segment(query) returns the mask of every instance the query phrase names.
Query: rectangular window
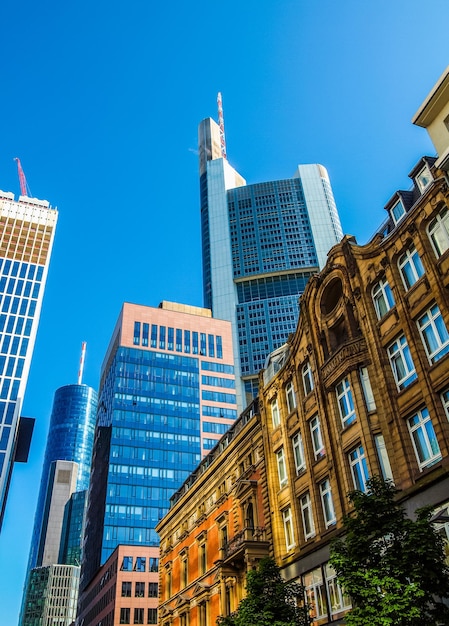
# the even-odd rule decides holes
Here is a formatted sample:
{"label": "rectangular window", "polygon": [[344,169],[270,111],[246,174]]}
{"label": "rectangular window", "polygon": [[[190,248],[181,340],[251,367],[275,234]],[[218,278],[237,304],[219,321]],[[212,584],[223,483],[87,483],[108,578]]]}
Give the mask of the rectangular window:
{"label": "rectangular window", "polygon": [[206,543],[204,542],[199,545],[198,551],[199,561],[199,571],[200,575],[203,575],[207,570],[207,560]]}
{"label": "rectangular window", "polygon": [[186,587],[188,583],[188,558],[184,557],[181,562],[181,583],[182,587]]}
{"label": "rectangular window", "polygon": [[285,390],[287,403],[288,411],[290,414],[296,407],[296,399],[292,381],[289,381],[286,386]]}
{"label": "rectangular window", "polygon": [[149,324],[147,323],[143,323],[142,330],[142,346],[148,347],[149,343]]}
{"label": "rectangular window", "polygon": [[343,427],[347,426],[355,421],[356,416],[350,383],[348,377],[345,377],[336,387],[336,393],[339,411]]}
{"label": "rectangular window", "polygon": [[146,570],[146,557],[141,557],[137,556],[135,562],[134,571],[141,572],[145,572]]}
{"label": "rectangular window", "polygon": [[445,390],[441,395],[441,399],[446,415],[449,421],[449,390]]}
{"label": "rectangular window", "polygon": [[158,622],[158,612],[157,608],[148,608],[148,621],[147,619],[148,624],[157,624]]}
{"label": "rectangular window", "polygon": [[428,411],[425,407],[408,419],[408,425],[419,467],[421,470],[437,462],[442,458],[431,419]]}
{"label": "rectangular window", "polygon": [[198,332],[194,331],[192,333],[192,353],[194,354],[198,354],[199,348],[199,337]]}
{"label": "rectangular window", "polygon": [[394,206],[392,208],[390,212],[394,222],[396,225],[405,215],[405,209],[401,201],[402,200],[398,200]]}
{"label": "rectangular window", "polygon": [[372,296],[377,317],[379,319],[383,318],[386,314],[395,304],[392,292],[388,282],[384,277],[379,282],[375,284],[372,290]]}
{"label": "rectangular window", "polygon": [[449,249],[449,211],[445,208],[431,221],[428,227],[428,235],[435,251],[437,257],[440,257],[445,251]]}
{"label": "rectangular window", "polygon": [[271,411],[273,428],[275,428],[280,425],[280,417],[278,404],[277,399],[276,399],[271,402]]}
{"label": "rectangular window", "polygon": [[311,610],[311,616],[315,620],[321,619],[327,616],[325,593],[321,568],[317,568],[304,575],[303,580],[307,604],[312,607]]}
{"label": "rectangular window", "polygon": [[131,597],[132,587],[132,583],[129,581],[123,581],[122,584],[122,589],[121,593],[122,597]]}
{"label": "rectangular window", "polygon": [[292,439],[292,443],[294,455],[295,463],[296,474],[298,475],[303,472],[306,466],[304,448],[302,439],[300,431]]}
{"label": "rectangular window", "polygon": [[159,594],[158,591],[158,583],[156,582],[149,582],[148,589],[148,597],[153,598],[157,598]]}
{"label": "rectangular window", "polygon": [[325,450],[322,438],[320,421],[318,416],[316,416],[310,420],[310,428],[313,448],[315,459],[316,461],[320,458],[325,455]]}
{"label": "rectangular window", "polygon": [[360,367],[359,370],[360,379],[363,393],[366,407],[368,412],[376,410],[376,406],[367,367]]}
{"label": "rectangular window", "polygon": [[182,352],[182,329],[176,329],[176,351],[178,352]]}
{"label": "rectangular window", "polygon": [[130,608],[121,608],[120,611],[120,624],[130,624]]}
{"label": "rectangular window", "polygon": [[309,493],[307,493],[300,498],[300,504],[302,520],[304,536],[305,540],[307,540],[315,535],[315,530],[313,514],[312,506],[310,497]]}
{"label": "rectangular window", "polygon": [[144,608],[134,608],[134,624],[144,624]]}
{"label": "rectangular window", "polygon": [[430,363],[434,363],[449,352],[449,335],[440,311],[438,306],[435,304],[429,309],[419,318],[417,323],[426,351]]}
{"label": "rectangular window", "polygon": [[153,324],[151,326],[151,348],[157,348],[157,325]]}
{"label": "rectangular window", "polygon": [[174,351],[174,328],[170,327],[168,327],[167,332],[167,349],[170,351]]}
{"label": "rectangular window", "polygon": [[166,348],[166,327],[164,326],[160,326],[159,329],[159,349],[165,350]]}
{"label": "rectangular window", "polygon": [[207,604],[206,602],[202,602],[198,604],[199,614],[199,626],[207,626]]}
{"label": "rectangular window", "polygon": [[201,333],[200,336],[200,352],[201,356],[207,356],[206,347],[206,335],[205,333]]}
{"label": "rectangular window", "polygon": [[387,452],[383,435],[374,435],[375,444],[379,462],[381,469],[383,479],[393,481],[393,476],[389,459]]}
{"label": "rectangular window", "polygon": [[330,563],[324,565],[327,592],[328,590],[329,603],[332,616],[342,611],[350,609],[352,605],[351,604],[350,597],[346,594],[343,591],[337,580],[336,572]]}
{"label": "rectangular window", "polygon": [[276,453],[278,471],[279,481],[281,488],[285,486],[288,482],[286,467],[285,456],[283,447]]}
{"label": "rectangular window", "polygon": [[417,280],[424,275],[424,269],[420,258],[414,246],[412,246],[399,258],[398,265],[402,278],[406,290],[410,289]]}
{"label": "rectangular window", "polygon": [[305,395],[307,395],[313,390],[314,386],[313,376],[311,368],[309,361],[307,361],[304,365],[302,369],[302,375],[304,391]]}
{"label": "rectangular window", "polygon": [[402,390],[417,378],[417,376],[405,335],[402,335],[392,343],[387,349],[391,367],[394,375],[398,390]]}
{"label": "rectangular window", "polygon": [[121,567],[121,571],[132,571],[133,567],[133,557],[129,556],[124,556],[123,559]]}
{"label": "rectangular window", "polygon": [[222,338],[221,336],[217,335],[216,338],[216,347],[217,355],[216,353],[217,358],[222,359],[223,357]]}
{"label": "rectangular window", "polygon": [[145,582],[141,582],[139,581],[135,583],[135,597],[144,597],[145,595]]}
{"label": "rectangular window", "polygon": [[285,538],[287,552],[295,546],[293,527],[292,512],[290,506],[282,511],[283,524],[284,528]]}
{"label": "rectangular window", "polygon": [[154,557],[150,557],[149,562],[149,572],[158,572],[159,559]]}
{"label": "rectangular window", "polygon": [[134,328],[133,345],[139,345],[140,343],[140,338],[141,326],[140,322],[134,322]]}
{"label": "rectangular window", "polygon": [[364,492],[368,489],[366,484],[369,477],[367,464],[363,446],[359,446],[351,452],[348,455],[353,482],[355,489]]}
{"label": "rectangular window", "polygon": [[336,518],[333,503],[330,483],[329,479],[326,479],[319,484],[324,518],[326,528],[336,523]]}
{"label": "rectangular window", "polygon": [[215,346],[214,348],[215,342],[214,340],[215,338],[213,334],[209,334],[208,337],[208,356],[210,357],[214,357],[215,355]]}
{"label": "rectangular window", "polygon": [[191,335],[190,331],[186,330],[184,332],[184,352],[188,354],[190,353],[191,349]]}

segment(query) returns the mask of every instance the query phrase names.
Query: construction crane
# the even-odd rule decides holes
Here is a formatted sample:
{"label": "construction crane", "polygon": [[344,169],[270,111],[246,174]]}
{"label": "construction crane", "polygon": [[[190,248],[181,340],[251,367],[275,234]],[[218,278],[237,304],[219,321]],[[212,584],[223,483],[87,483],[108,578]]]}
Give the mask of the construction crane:
{"label": "construction crane", "polygon": [[218,92],[217,98],[218,112],[218,117],[220,133],[220,141],[222,157],[227,160],[226,149],[226,144],[224,126],[224,121],[221,92]]}
{"label": "construction crane", "polygon": [[26,178],[19,158],[15,157],[14,159],[17,163],[18,173],[20,185],[21,193],[22,197],[23,196],[31,197],[31,192],[26,180]]}

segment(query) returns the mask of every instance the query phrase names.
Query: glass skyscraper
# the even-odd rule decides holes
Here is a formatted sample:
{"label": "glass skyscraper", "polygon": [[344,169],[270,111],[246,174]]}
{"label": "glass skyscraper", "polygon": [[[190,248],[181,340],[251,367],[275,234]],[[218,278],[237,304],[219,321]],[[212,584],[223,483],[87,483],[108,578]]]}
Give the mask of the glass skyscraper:
{"label": "glass skyscraper", "polygon": [[57,211],[51,208],[48,202],[22,196],[15,202],[13,193],[0,191],[0,528],[3,521],[6,503],[14,462],[27,460],[34,420],[20,416],[37,330],[58,215]]}
{"label": "glass skyscraper", "polygon": [[87,490],[89,485],[91,460],[94,439],[97,405],[97,392],[88,386],[83,384],[73,384],[59,388],[55,394],[50,422],[38,501],[37,506],[20,622],[21,626],[49,626],[56,623],[60,626],[69,626],[75,619],[80,570],[82,538]]}
{"label": "glass skyscraper", "polygon": [[267,356],[275,349],[282,345],[296,328],[299,311],[299,298],[309,277],[324,267],[328,251],[341,239],[343,235],[327,171],[322,165],[298,165],[294,178],[249,185],[222,156],[219,127],[211,118],[202,121],[199,128],[200,189],[203,260],[204,305],[211,308],[214,316],[232,321],[235,357],[243,383],[237,387],[239,404],[241,408],[257,393],[257,374],[264,366]]}
{"label": "glass skyscraper", "polygon": [[81,582],[81,590],[85,589],[96,573],[119,545],[158,546],[159,541],[154,527],[169,508],[169,499],[237,417],[233,355],[230,323],[212,318],[209,310],[185,305],[164,302],[157,308],[124,303],[102,367],[97,422],[87,516]]}

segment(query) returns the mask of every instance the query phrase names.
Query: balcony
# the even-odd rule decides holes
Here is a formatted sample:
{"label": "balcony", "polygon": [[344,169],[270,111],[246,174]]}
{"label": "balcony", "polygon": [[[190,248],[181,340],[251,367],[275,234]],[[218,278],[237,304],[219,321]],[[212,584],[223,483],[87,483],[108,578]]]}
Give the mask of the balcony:
{"label": "balcony", "polygon": [[238,533],[221,548],[221,564],[229,566],[238,569],[246,568],[246,564],[269,555],[269,543],[266,539],[265,527],[257,527],[253,528],[247,527]]}

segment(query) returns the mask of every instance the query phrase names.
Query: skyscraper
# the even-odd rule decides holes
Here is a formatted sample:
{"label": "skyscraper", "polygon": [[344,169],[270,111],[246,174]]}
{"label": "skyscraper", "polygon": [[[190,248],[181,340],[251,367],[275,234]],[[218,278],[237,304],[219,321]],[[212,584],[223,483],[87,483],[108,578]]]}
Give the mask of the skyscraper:
{"label": "skyscraper", "polygon": [[289,334],[295,331],[299,310],[298,300],[310,276],[324,267],[328,250],[342,238],[342,231],[327,171],[321,164],[299,165],[292,179],[248,185],[223,156],[220,137],[220,127],[210,117],[199,124],[200,193],[202,233],[204,305],[212,309],[213,316],[231,321],[233,328],[234,358],[242,379],[242,384],[237,387],[239,406],[244,407],[257,391],[257,374],[264,366],[265,360],[272,351],[286,342]]}
{"label": "skyscraper", "polygon": [[[164,302],[157,308],[124,303],[103,363],[87,516],[80,590],[84,591],[98,571],[119,545],[141,546],[140,564],[145,561],[144,548],[159,545],[155,526],[168,509],[170,496],[197,465],[203,455],[212,448],[237,417],[234,369],[230,322],[213,319],[208,309]],[[80,599],[80,609],[87,612],[91,610]],[[92,594],[85,593],[86,603],[92,600]]]}
{"label": "skyscraper", "polygon": [[94,436],[97,404],[97,393],[89,386],[82,384],[71,384],[58,389],[55,394],[50,423],[30,553],[29,566],[20,621],[21,626],[48,625],[56,623],[60,626],[68,626],[75,620],[80,568],[82,534]]}
{"label": "skyscraper", "polygon": [[0,191],[0,399],[0,528],[3,521],[6,503],[14,462],[27,460],[34,420],[20,416],[38,325],[58,214],[46,201],[20,196],[16,202],[13,193]]}

